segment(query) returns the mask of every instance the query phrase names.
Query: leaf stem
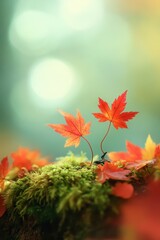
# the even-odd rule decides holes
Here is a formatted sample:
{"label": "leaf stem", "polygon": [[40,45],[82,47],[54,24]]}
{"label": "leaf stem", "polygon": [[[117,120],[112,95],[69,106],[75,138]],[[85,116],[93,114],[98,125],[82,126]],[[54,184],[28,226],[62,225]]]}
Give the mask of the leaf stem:
{"label": "leaf stem", "polygon": [[110,122],[108,126],[107,130],[100,144],[100,147],[103,154],[105,154],[106,151],[103,150],[103,143],[109,132],[111,125],[112,122]]}
{"label": "leaf stem", "polygon": [[91,161],[90,166],[92,166],[93,162],[93,156],[94,158],[93,150],[89,141],[83,136],[82,137],[87,143],[90,149],[91,153]]}

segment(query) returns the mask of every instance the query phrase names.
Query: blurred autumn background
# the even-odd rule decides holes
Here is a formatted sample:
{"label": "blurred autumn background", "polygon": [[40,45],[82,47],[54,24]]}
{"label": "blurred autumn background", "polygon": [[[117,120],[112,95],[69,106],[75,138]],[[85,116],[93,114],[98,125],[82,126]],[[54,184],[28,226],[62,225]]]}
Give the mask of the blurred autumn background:
{"label": "blurred autumn background", "polygon": [[1,158],[21,146],[38,149],[45,155],[54,159],[65,154],[70,150],[78,154],[83,151],[89,155],[89,150],[83,141],[78,149],[72,148],[63,148],[65,139],[47,127],[47,123],[64,123],[63,117],[56,110],[61,109],[74,115],[79,108],[86,122],[92,121],[91,133],[88,137],[93,147],[95,154],[100,154],[99,143],[106,129],[106,123],[98,123],[91,113],[97,112],[98,96],[110,103],[123,92],[128,89],[126,111],[139,111],[140,113],[133,121],[129,122],[127,130],[116,130],[112,128],[105,143],[107,151],[117,151],[125,149],[125,141],[128,140],[142,147],[149,133],[155,142],[160,142],[160,126],[159,122],[160,116],[160,0],[44,0],[2,0],[0,4],[1,29],[0,40],[0,77],[0,154]]}

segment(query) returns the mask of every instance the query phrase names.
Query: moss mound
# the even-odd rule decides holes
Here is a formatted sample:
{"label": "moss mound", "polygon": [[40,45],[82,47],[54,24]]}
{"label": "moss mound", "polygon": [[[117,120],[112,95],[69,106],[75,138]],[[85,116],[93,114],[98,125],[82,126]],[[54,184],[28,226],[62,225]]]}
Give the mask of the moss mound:
{"label": "moss mound", "polygon": [[103,218],[104,213],[108,207],[111,209],[110,191],[110,186],[108,182],[103,185],[96,181],[95,166],[90,166],[89,162],[86,161],[86,157],[83,154],[79,157],[75,157],[73,154],[60,159],[55,163],[39,168],[32,172],[28,173],[22,178],[13,181],[5,191],[5,200],[7,207],[7,212],[0,220],[0,224],[4,238],[3,239],[10,239],[12,233],[12,239],[22,240],[65,239],[85,239],[85,236],[88,234],[95,224]]}

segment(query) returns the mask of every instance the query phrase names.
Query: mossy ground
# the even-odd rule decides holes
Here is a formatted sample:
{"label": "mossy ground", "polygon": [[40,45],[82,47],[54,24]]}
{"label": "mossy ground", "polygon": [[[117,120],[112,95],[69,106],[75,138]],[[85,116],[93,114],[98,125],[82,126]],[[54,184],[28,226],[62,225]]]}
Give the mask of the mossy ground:
{"label": "mossy ground", "polygon": [[0,220],[0,224],[4,240],[9,240],[12,233],[12,240],[36,240],[63,239],[67,240],[76,239],[85,239],[86,235],[100,224],[107,209],[111,210],[111,189],[109,183],[107,182],[103,185],[96,180],[95,167],[93,164],[92,167],[83,154],[79,157],[75,157],[72,153],[67,156],[60,159],[55,163],[46,166],[26,174],[23,178],[19,178],[11,183],[5,192],[5,200],[7,208],[7,212]]}

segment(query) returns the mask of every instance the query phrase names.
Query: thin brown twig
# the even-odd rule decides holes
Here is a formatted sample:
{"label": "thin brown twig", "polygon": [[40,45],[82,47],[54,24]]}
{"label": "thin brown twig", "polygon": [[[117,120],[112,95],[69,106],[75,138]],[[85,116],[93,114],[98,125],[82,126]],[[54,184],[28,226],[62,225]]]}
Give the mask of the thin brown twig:
{"label": "thin brown twig", "polygon": [[107,130],[100,144],[100,147],[103,154],[107,151],[105,151],[103,149],[103,143],[109,132],[111,125],[112,122],[110,122],[108,126]]}
{"label": "thin brown twig", "polygon": [[91,153],[91,162],[90,166],[92,166],[93,162],[93,156],[94,158],[93,150],[89,141],[83,136],[82,137],[87,143],[90,149]]}

